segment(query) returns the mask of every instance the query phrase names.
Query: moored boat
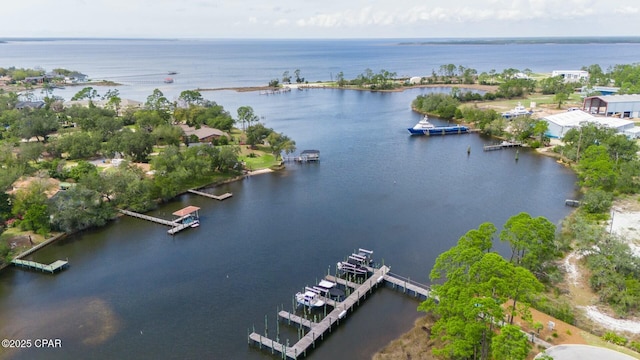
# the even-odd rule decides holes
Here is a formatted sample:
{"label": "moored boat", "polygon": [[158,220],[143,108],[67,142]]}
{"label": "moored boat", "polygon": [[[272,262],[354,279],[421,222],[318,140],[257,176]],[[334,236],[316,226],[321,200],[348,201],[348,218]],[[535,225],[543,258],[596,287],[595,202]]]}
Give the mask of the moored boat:
{"label": "moored boat", "polygon": [[168,77],[164,79],[164,83],[165,83],[169,84],[174,82],[173,78],[169,77]]}
{"label": "moored boat", "polygon": [[532,111],[528,110],[520,103],[518,103],[516,107],[510,111],[504,112],[501,114],[503,118],[510,119],[512,119],[516,117],[523,116],[532,115],[533,113]]}
{"label": "moored boat", "polygon": [[320,294],[317,292],[315,292],[309,288],[305,288],[305,292],[298,292],[296,295],[296,300],[298,304],[309,307],[321,307],[325,305],[325,302],[320,298]]}
{"label": "moored boat", "polygon": [[469,128],[458,124],[449,126],[436,126],[429,122],[426,114],[414,127],[407,129],[411,135],[441,135],[458,134],[467,133],[469,130]]}

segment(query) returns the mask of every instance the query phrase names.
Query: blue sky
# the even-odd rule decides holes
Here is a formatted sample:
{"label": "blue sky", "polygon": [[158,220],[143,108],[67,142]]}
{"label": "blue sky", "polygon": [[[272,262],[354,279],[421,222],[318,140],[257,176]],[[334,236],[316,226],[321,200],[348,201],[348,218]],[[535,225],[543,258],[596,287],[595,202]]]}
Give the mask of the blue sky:
{"label": "blue sky", "polygon": [[631,0],[385,0],[124,0],[9,0],[1,6],[0,37],[119,37],[170,38],[432,38],[572,36],[640,36],[640,1]]}

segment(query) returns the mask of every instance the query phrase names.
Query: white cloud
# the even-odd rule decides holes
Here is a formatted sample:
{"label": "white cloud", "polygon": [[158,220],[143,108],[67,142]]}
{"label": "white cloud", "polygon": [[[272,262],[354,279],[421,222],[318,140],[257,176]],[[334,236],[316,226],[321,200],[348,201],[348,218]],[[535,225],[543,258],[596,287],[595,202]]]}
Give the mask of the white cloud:
{"label": "white cloud", "polygon": [[[32,0],[28,1],[11,1],[3,5],[3,20],[0,24],[0,36],[66,36],[219,37],[221,33],[226,37],[413,37],[486,36],[524,36],[573,35],[590,31],[586,35],[640,35],[640,23],[634,20],[640,10],[636,0],[615,0],[615,5],[596,0],[446,0],[325,0],[320,7],[315,0],[274,0],[267,2],[259,0],[230,1],[214,0],[120,0],[98,1],[75,0]],[[73,21],[51,23],[50,19],[69,18],[69,9],[73,9]],[[30,13],[29,26],[25,27],[23,13]]]}
{"label": "white cloud", "polygon": [[623,7],[618,7],[614,9],[614,13],[616,14],[620,14],[631,15],[640,13],[640,8],[636,7],[628,6],[621,6]]}

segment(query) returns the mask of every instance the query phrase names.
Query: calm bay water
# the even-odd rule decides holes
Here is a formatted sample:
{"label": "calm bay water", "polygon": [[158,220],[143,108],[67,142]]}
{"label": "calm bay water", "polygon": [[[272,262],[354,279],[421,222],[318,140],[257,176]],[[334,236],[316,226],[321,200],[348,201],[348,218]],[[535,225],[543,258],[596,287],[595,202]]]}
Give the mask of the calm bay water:
{"label": "calm bay water", "polygon": [[[286,171],[252,177],[214,189],[216,193],[231,192],[235,195],[223,203],[186,194],[152,213],[170,219],[172,211],[189,204],[201,207],[202,225],[171,237],[163,226],[123,217],[103,228],[73,236],[38,252],[32,258],[42,262],[68,258],[72,267],[54,277],[10,268],[0,274],[0,338],[61,338],[63,349],[33,349],[2,354],[8,358],[25,359],[111,358],[165,358],[268,359],[272,356],[247,345],[247,330],[253,326],[263,333],[265,314],[268,318],[269,335],[274,335],[276,306],[291,308],[292,296],[304,286],[313,284],[338,261],[359,247],[374,249],[375,258],[391,266],[394,272],[425,283],[437,255],[455,244],[460,235],[488,220],[500,227],[511,216],[523,211],[558,222],[571,211],[564,206],[564,199],[575,197],[575,175],[551,159],[522,150],[516,162],[514,149],[484,153],[481,146],[492,141],[474,134],[426,138],[409,137],[405,129],[420,119],[410,111],[410,101],[419,94],[449,89],[420,89],[396,93],[377,93],[315,89],[271,96],[225,91],[204,93],[233,113],[238,106],[251,105],[267,125],[294,138],[299,149],[320,149],[322,161],[318,164],[288,164]],[[242,86],[261,72],[265,79],[280,76],[285,65],[275,67],[279,58],[303,70],[316,67],[319,78],[326,79],[327,70],[353,68],[356,74],[366,68],[413,72],[421,55],[386,56],[398,47],[376,46],[381,52],[361,57],[351,54],[357,65],[347,64],[343,52],[362,43],[337,42],[338,54],[330,53],[320,62],[318,44],[294,48],[262,45],[260,57],[243,42],[236,51],[253,60],[227,54],[215,55],[239,62],[234,73],[221,69],[219,82],[211,80],[206,87]],[[145,68],[154,73],[174,70],[186,75],[202,56],[188,49],[199,42],[152,42],[144,52],[137,42],[123,42],[127,50],[112,51],[110,60],[103,59],[97,41],[79,46],[71,42],[28,44],[34,64],[63,66],[107,78],[111,64],[116,75],[123,76],[127,67]],[[312,358],[364,359],[409,328],[417,316],[417,301],[383,288],[361,306],[313,352]],[[480,58],[487,49],[471,47],[456,63]],[[7,58],[3,52],[0,59],[25,67],[28,53]],[[297,333],[282,326],[281,338],[295,342]],[[76,63],[67,53],[86,49],[91,55],[79,56]],[[521,67],[546,67],[546,58]],[[127,87],[134,95],[147,85],[131,85]],[[402,47],[403,51],[424,51],[417,47]],[[510,51],[493,57],[504,60]],[[147,52],[168,55],[152,58]],[[128,64],[113,62],[119,56]],[[547,58],[562,57],[552,51]],[[72,48],[61,52],[59,46]],[[574,68],[572,62],[562,68]]]}

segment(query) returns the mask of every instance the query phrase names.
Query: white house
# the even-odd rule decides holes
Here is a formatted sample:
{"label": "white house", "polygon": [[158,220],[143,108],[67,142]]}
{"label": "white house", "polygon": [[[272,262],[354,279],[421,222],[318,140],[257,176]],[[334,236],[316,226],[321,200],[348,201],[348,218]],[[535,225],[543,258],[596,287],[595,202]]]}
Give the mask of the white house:
{"label": "white house", "polygon": [[588,71],[580,70],[553,70],[551,77],[561,76],[565,82],[578,82],[583,79],[588,79],[589,75]]}

